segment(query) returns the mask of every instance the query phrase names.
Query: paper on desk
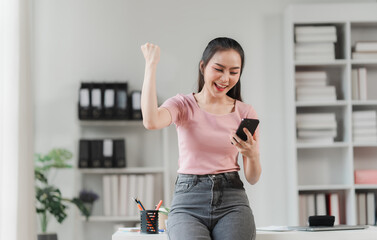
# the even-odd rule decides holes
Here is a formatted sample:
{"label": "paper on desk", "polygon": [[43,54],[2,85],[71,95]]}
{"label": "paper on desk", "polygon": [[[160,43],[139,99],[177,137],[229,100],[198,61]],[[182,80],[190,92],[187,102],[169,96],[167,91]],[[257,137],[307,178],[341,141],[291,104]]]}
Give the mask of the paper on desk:
{"label": "paper on desk", "polygon": [[255,229],[258,231],[270,231],[281,232],[292,231],[292,229],[291,229],[287,226],[269,226],[265,227],[259,227]]}

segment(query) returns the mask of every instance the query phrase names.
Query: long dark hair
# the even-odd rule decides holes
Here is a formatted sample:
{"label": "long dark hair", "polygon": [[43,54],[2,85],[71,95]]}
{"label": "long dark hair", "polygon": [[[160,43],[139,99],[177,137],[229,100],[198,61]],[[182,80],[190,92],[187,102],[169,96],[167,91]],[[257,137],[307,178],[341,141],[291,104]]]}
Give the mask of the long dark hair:
{"label": "long dark hair", "polygon": [[[243,70],[244,62],[244,52],[240,44],[235,40],[230,38],[224,37],[220,37],[214,39],[210,41],[204,51],[200,62],[203,61],[203,69],[200,68],[200,64],[199,62],[198,85],[198,92],[200,92],[204,85],[204,76],[202,70],[206,67],[208,63],[216,52],[221,51],[230,50],[234,50],[239,53],[241,58],[241,62],[240,77]],[[230,89],[227,93],[228,96],[238,100],[242,102],[241,93],[241,77],[236,84],[232,89]]]}

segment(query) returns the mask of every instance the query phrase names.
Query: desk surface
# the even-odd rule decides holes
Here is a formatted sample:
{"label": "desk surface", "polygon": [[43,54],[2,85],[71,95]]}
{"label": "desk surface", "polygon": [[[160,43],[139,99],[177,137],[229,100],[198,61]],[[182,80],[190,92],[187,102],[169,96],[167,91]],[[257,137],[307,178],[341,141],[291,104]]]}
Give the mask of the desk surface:
{"label": "desk surface", "polygon": [[[377,227],[369,227],[368,229],[360,230],[352,230],[334,231],[312,232],[299,231],[279,232],[261,231],[257,231],[257,235],[256,240],[303,240],[301,239],[310,240],[377,240]],[[112,235],[112,240],[139,240],[143,239],[154,240],[167,240],[168,238],[166,233],[154,234],[144,234],[137,232],[132,232],[118,231]]]}

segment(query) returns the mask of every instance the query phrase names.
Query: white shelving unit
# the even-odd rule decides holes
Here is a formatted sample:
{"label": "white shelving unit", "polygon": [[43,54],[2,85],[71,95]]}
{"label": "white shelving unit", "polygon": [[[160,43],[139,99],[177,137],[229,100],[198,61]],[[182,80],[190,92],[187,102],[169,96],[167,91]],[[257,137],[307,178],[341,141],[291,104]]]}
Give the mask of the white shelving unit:
{"label": "white shelving unit", "polygon": [[80,129],[80,138],[85,139],[103,139],[107,138],[114,139],[125,139],[126,149],[126,168],[77,168],[77,178],[79,183],[77,186],[77,192],[84,188],[92,190],[99,194],[100,198],[95,202],[92,214],[88,221],[82,216],[78,216],[77,239],[90,240],[108,239],[114,231],[115,224],[123,224],[127,226],[131,226],[140,221],[140,216],[104,216],[103,201],[103,192],[102,179],[104,175],[132,175],[152,174],[154,177],[155,194],[153,201],[157,203],[162,198],[165,205],[170,206],[171,194],[169,172],[169,163],[168,128],[151,131],[145,129],[141,121],[130,121],[79,121]]}
{"label": "white shelving unit", "polygon": [[[291,5],[286,9],[284,26],[285,38],[285,78],[287,138],[286,145],[287,152],[286,157],[289,189],[287,189],[288,199],[289,225],[299,225],[299,193],[338,193],[340,197],[342,215],[340,220],[340,224],[357,224],[357,208],[355,198],[358,191],[370,191],[377,192],[377,185],[354,185],[354,169],[377,169],[377,143],[354,143],[352,137],[352,112],[356,110],[377,110],[377,59],[369,60],[357,60],[351,59],[352,48],[356,41],[377,41],[377,3],[344,3],[340,4],[332,3],[330,4],[313,4]],[[332,25],[337,27],[336,59],[331,61],[295,61],[294,46],[295,42],[293,29],[297,26],[312,26],[310,25],[321,26]],[[338,128],[335,142],[330,144],[322,143],[297,143],[296,136],[296,113],[335,113]],[[317,102],[296,102],[295,70],[319,70],[326,71],[330,84],[336,86],[337,101]],[[367,100],[352,100],[352,85],[351,76],[352,68],[367,67],[368,84]]]}

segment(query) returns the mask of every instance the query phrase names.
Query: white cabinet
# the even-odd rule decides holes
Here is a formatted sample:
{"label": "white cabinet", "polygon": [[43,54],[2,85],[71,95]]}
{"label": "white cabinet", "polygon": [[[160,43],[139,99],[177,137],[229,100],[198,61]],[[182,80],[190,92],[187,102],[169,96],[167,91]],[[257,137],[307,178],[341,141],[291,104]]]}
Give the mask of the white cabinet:
{"label": "white cabinet", "polygon": [[[168,155],[169,151],[168,142],[168,128],[161,130],[146,130],[141,121],[131,121],[80,121],[80,139],[125,139],[126,164],[126,168],[77,168],[77,175],[78,183],[76,187],[78,193],[82,188],[92,190],[99,194],[100,198],[95,203],[93,209],[92,215],[87,222],[84,217],[78,217],[76,233],[77,239],[108,239],[114,231],[114,226],[121,224],[127,226],[132,226],[141,220],[137,210],[130,214],[105,214],[104,203],[104,193],[103,176],[116,176],[119,180],[122,175],[132,176],[140,176],[153,175],[153,181],[152,186],[154,191],[152,199],[141,199],[145,204],[147,200],[153,204],[157,204],[161,198],[165,205],[169,206],[171,197],[169,173],[169,164]],[[143,188],[148,189],[147,185],[145,180],[143,186],[138,185],[137,188]],[[119,189],[118,200],[121,192],[125,189]],[[127,199],[128,204],[132,204],[131,199]],[[135,209],[137,208],[136,202],[134,205]]]}
{"label": "white cabinet", "polygon": [[[291,225],[298,225],[302,210],[299,198],[300,194],[335,194],[339,195],[340,224],[357,224],[358,212],[356,197],[357,193],[365,191],[377,193],[377,185],[354,185],[354,171],[361,169],[377,169],[377,141],[355,142],[353,134],[353,122],[352,113],[356,111],[370,110],[377,111],[377,58],[363,59],[353,59],[352,54],[356,42],[363,41],[377,41],[377,3],[347,3],[345,4],[313,4],[291,5],[286,10],[284,28],[285,63],[286,121],[287,139],[286,146],[287,152],[286,156],[288,181],[289,223]],[[298,40],[294,29],[301,26],[334,26],[336,30],[335,59],[322,58],[297,60],[295,53],[295,45]],[[336,134],[333,142],[324,141],[312,142],[302,142],[298,140],[297,115],[306,113],[325,114],[329,113],[334,115],[336,120]],[[327,73],[327,85],[335,86],[336,100],[298,100],[297,85],[295,78],[296,71],[321,71]],[[352,69],[366,68],[367,78],[366,99],[362,100],[353,98]]]}

